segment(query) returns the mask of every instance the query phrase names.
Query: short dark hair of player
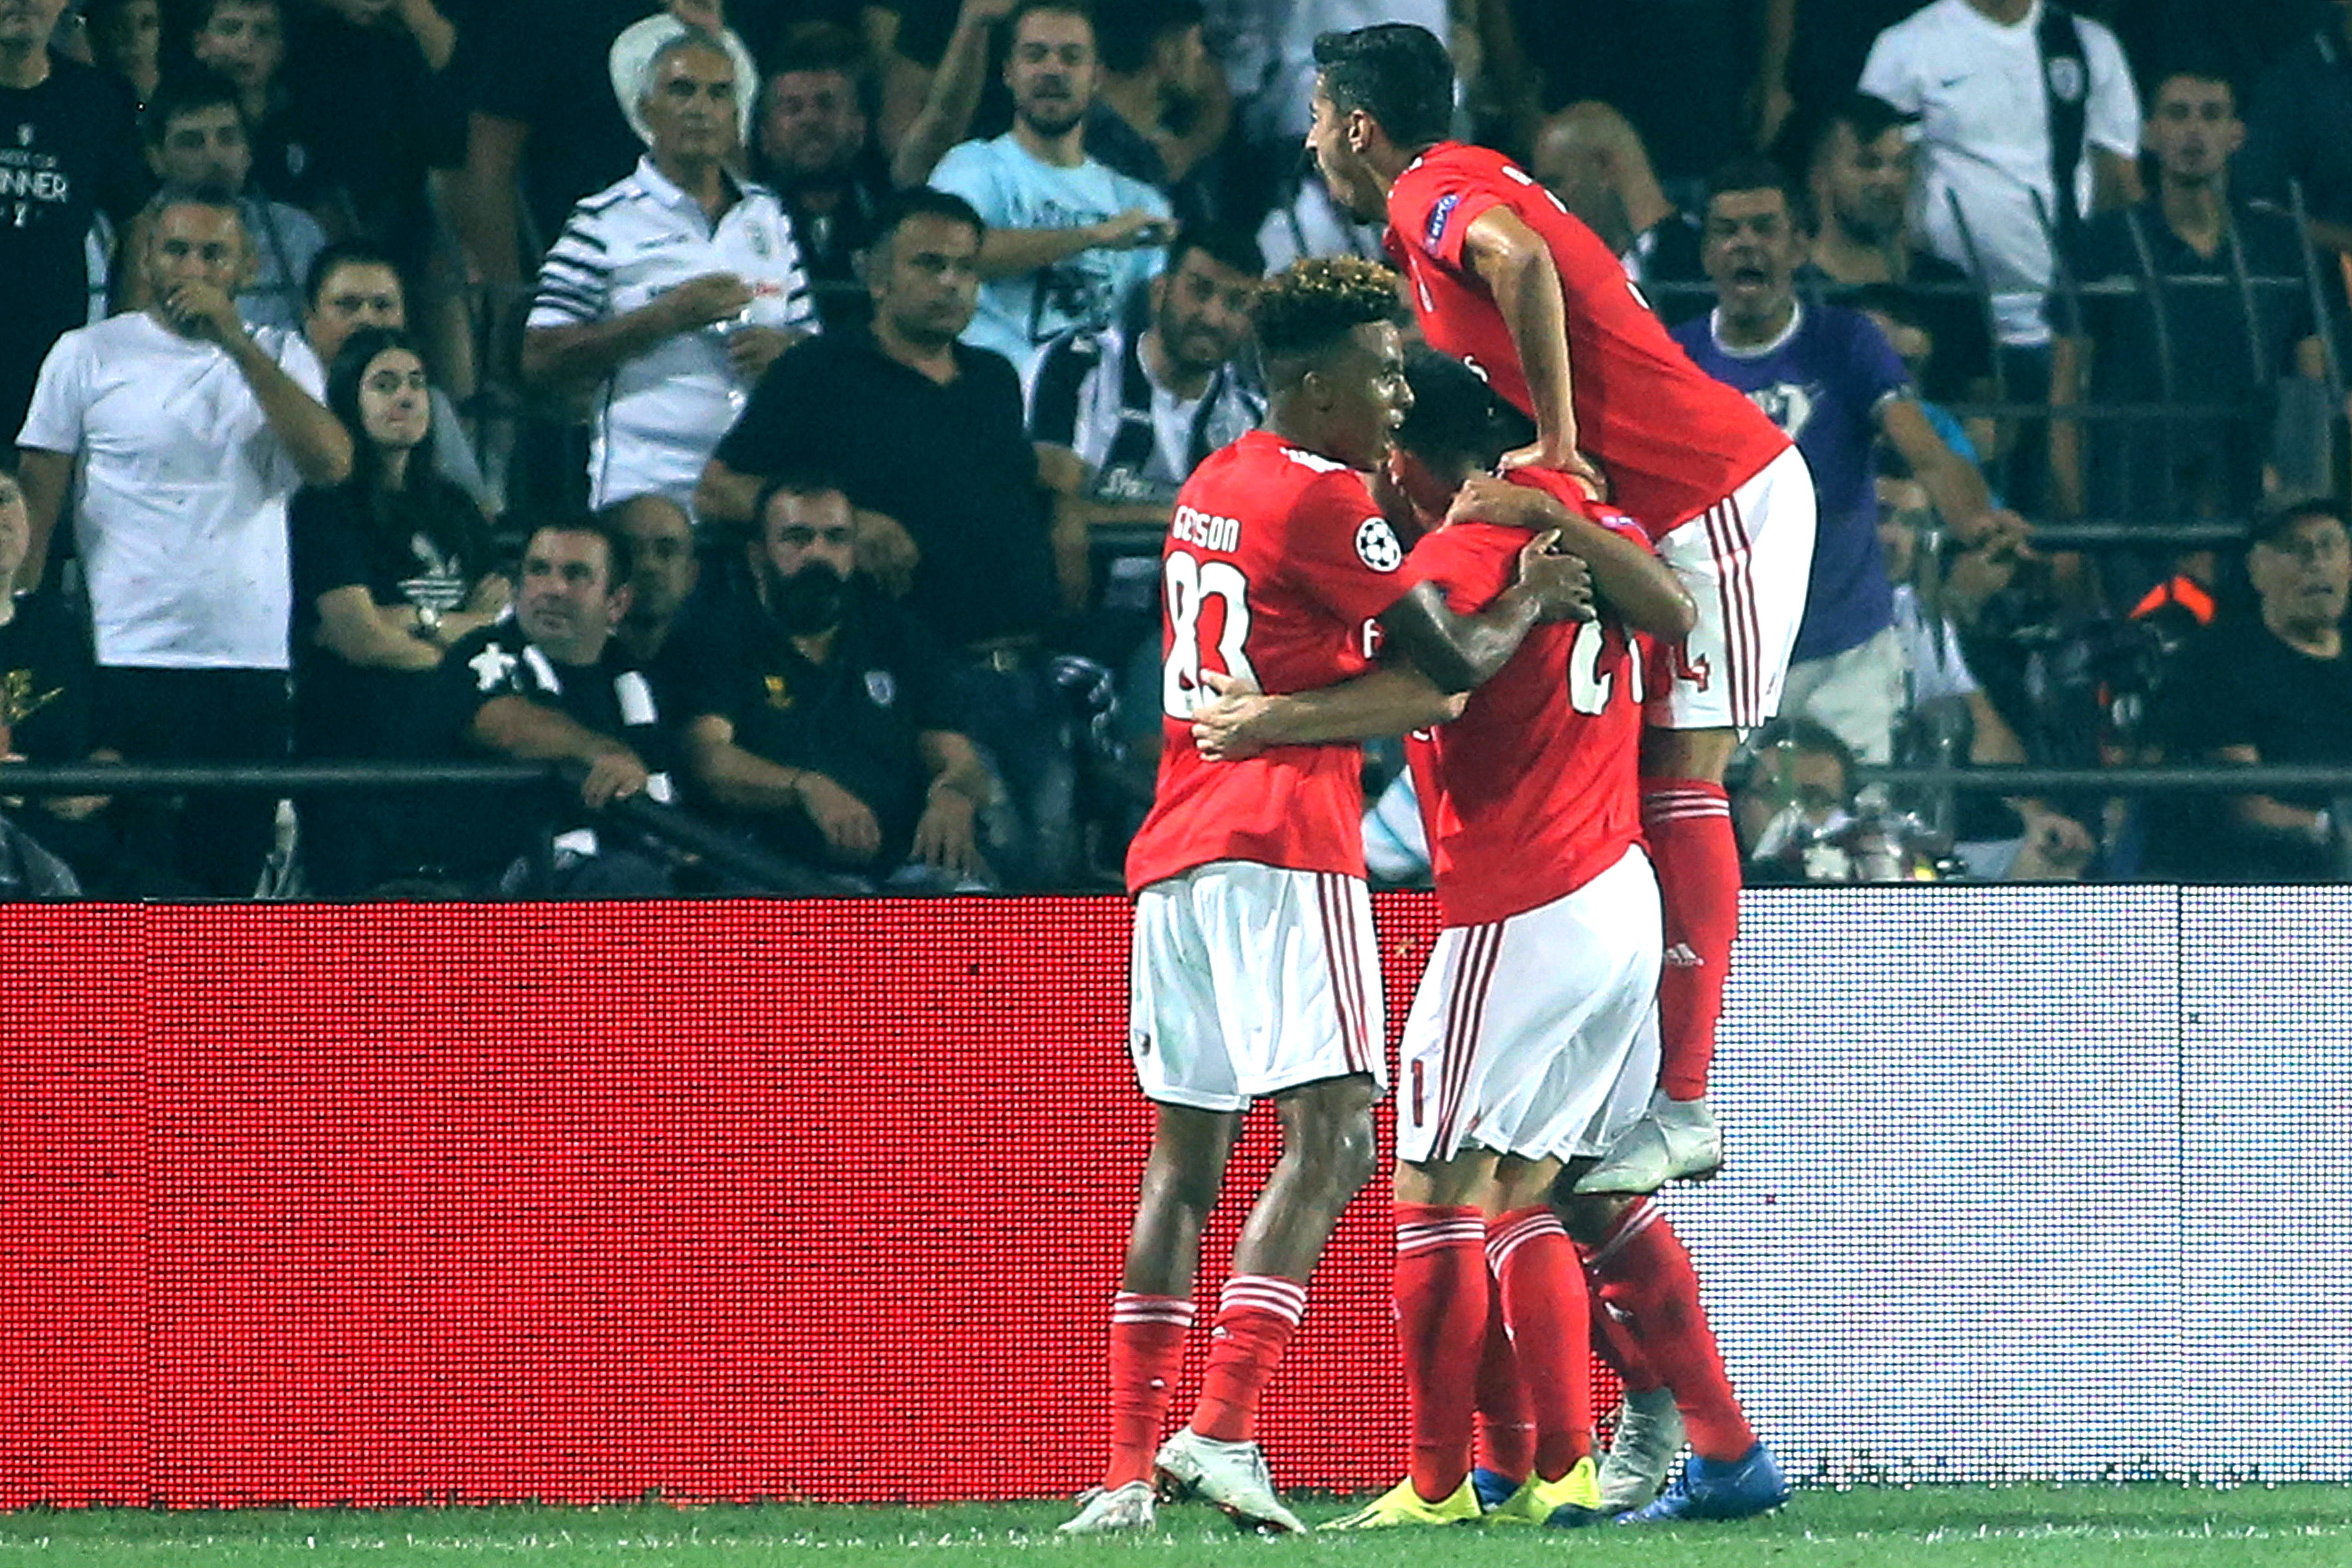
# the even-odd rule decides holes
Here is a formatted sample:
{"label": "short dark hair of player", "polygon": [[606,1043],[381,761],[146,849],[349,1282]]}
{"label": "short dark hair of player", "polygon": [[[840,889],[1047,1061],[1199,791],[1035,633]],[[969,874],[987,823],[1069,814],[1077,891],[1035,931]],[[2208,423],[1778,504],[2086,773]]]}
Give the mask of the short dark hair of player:
{"label": "short dark hair of player", "polygon": [[1779,190],[1782,195],[1793,225],[1800,232],[1811,233],[1816,226],[1811,195],[1779,164],[1759,154],[1747,153],[1737,156],[1717,169],[1707,181],[1706,196],[1709,205],[1717,195],[1761,190]]}
{"label": "short dark hair of player", "polygon": [[1396,275],[1384,266],[1351,255],[1303,258],[1274,276],[1258,293],[1252,306],[1252,320],[1259,345],[1272,370],[1284,365],[1298,368],[1342,342],[1356,327],[1381,322],[1402,324],[1403,310],[1397,292]]}
{"label": "short dark hair of player", "polygon": [[1499,396],[1486,381],[1456,358],[1417,343],[1405,352],[1405,376],[1414,400],[1396,435],[1400,445],[1433,469],[1447,470],[1459,467],[1478,470],[1492,468],[1504,453],[1528,443],[1535,436],[1532,422]]}
{"label": "short dark hair of player", "polygon": [[[320,305],[327,281],[338,268],[348,266],[381,267],[392,270],[396,278],[403,277],[395,261],[379,247],[362,237],[332,241],[316,255],[304,278],[305,300],[313,310]],[[404,300],[405,297],[405,279],[402,278]]]}
{"label": "short dark hair of player", "polygon": [[1254,235],[1236,226],[1198,222],[1185,224],[1169,246],[1164,271],[1174,275],[1188,254],[1197,251],[1230,269],[1252,277],[1264,277],[1266,268],[1264,254]]}
{"label": "short dark hair of player", "polygon": [[181,117],[223,106],[236,114],[240,123],[246,122],[242,100],[237,88],[217,70],[202,65],[186,67],[166,75],[140,115],[139,125],[146,146],[158,149],[163,145],[172,122]]}
{"label": "short dark hair of player", "polygon": [[1416,152],[1447,138],[1454,115],[1454,72],[1444,45],[1429,30],[1412,24],[1384,23],[1347,32],[1326,32],[1316,39],[1313,54],[1325,96],[1341,113],[1360,110],[1369,115],[1400,149]]}
{"label": "short dark hair of player", "polygon": [[2315,521],[2332,521],[2352,531],[2352,510],[2331,498],[2313,498],[2264,510],[2252,519],[2247,537],[2248,545],[2274,544],[2303,523]]}
{"label": "short dark hair of player", "polygon": [[566,533],[593,537],[604,541],[607,562],[605,590],[608,595],[633,580],[636,548],[629,535],[602,514],[574,514],[539,522],[525,538],[524,553],[528,555],[530,540],[541,533]]}
{"label": "short dark hair of player", "polygon": [[759,491],[751,515],[753,539],[764,539],[770,508],[778,496],[813,497],[834,493],[846,494],[845,487],[837,476],[816,467],[795,467],[768,477]]}
{"label": "short dark hair of player", "polygon": [[1905,111],[1876,95],[1857,91],[1846,95],[1822,113],[1804,146],[1806,168],[1816,168],[1826,156],[1835,131],[1841,124],[1849,130],[1858,146],[1866,146],[1895,128],[1917,125],[1920,116]]}
{"label": "short dark hair of player", "polygon": [[984,239],[988,225],[966,198],[931,186],[924,185],[903,189],[885,201],[877,215],[873,247],[878,251],[890,244],[904,223],[919,216],[938,217],[970,227],[977,239]]}
{"label": "short dark hair of player", "polygon": [[1104,68],[1118,75],[1131,75],[1149,67],[1153,51],[1163,37],[1205,23],[1206,14],[1201,0],[1120,0],[1094,17],[1099,59]]}

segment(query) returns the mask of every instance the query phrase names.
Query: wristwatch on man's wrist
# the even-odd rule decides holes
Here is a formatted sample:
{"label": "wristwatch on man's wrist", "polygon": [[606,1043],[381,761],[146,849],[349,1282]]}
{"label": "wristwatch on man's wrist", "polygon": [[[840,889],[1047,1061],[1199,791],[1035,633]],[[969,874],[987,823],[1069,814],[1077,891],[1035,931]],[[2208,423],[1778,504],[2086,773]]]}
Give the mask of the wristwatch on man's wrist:
{"label": "wristwatch on man's wrist", "polygon": [[415,607],[414,635],[427,641],[436,640],[442,622],[441,611],[430,605],[420,605]]}

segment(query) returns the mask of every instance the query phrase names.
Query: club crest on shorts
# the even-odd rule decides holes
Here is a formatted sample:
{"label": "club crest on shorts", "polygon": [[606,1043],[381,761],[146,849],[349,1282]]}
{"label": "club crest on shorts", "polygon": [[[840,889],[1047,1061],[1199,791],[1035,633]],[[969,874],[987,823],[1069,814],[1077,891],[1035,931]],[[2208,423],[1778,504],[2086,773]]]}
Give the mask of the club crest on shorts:
{"label": "club crest on shorts", "polygon": [[1402,563],[1405,552],[1389,523],[1384,518],[1367,518],[1357,531],[1354,542],[1359,558],[1373,571],[1384,574],[1395,572]]}

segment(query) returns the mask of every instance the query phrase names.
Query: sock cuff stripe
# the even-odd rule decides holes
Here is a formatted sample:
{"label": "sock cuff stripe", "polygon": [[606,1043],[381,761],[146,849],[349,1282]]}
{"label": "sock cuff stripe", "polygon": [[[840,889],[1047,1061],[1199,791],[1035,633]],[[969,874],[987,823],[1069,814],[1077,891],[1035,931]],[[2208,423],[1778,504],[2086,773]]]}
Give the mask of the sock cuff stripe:
{"label": "sock cuff stripe", "polygon": [[1592,1255],[1591,1261],[1596,1268],[1605,1264],[1634,1238],[1663,1217],[1661,1211],[1646,1201],[1642,1201],[1629,1210],[1618,1230]]}
{"label": "sock cuff stripe", "polygon": [[1672,802],[1644,803],[1641,815],[1643,824],[1654,825],[1675,821],[1727,818],[1731,815],[1727,802],[1675,801]]}
{"label": "sock cuff stripe", "polygon": [[1412,1222],[1397,1225],[1396,1233],[1401,1241],[1410,1238],[1473,1237],[1483,1239],[1486,1228],[1483,1219],[1474,1215],[1439,1221]]}
{"label": "sock cuff stripe", "polygon": [[1188,1300],[1122,1292],[1114,1299],[1110,1317],[1112,1323],[1160,1323],[1181,1327],[1190,1327],[1196,1315],[1195,1304]]}
{"label": "sock cuff stripe", "polygon": [[1412,1237],[1400,1234],[1397,1245],[1397,1254],[1400,1258],[1448,1250],[1465,1250],[1483,1253],[1486,1242],[1483,1233],[1465,1230]]}
{"label": "sock cuff stripe", "polygon": [[1303,1319],[1307,1289],[1303,1284],[1276,1277],[1242,1276],[1227,1279],[1219,1295],[1219,1314],[1246,1310],[1266,1312],[1296,1323]]}
{"label": "sock cuff stripe", "polygon": [[1498,1261],[1525,1242],[1549,1236],[1566,1239],[1566,1232],[1556,1215],[1547,1211],[1537,1215],[1528,1215],[1507,1224],[1500,1224],[1489,1233],[1486,1243],[1489,1258]]}
{"label": "sock cuff stripe", "polygon": [[1643,803],[1682,799],[1727,801],[1728,791],[1725,784],[1707,780],[1685,779],[1644,781],[1639,791]]}

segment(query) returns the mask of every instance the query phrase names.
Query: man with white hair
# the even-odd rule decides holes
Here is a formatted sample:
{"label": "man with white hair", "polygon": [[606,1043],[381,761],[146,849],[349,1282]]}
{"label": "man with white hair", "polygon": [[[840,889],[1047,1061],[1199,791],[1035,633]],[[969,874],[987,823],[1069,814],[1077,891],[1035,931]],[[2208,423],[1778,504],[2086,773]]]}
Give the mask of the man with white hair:
{"label": "man with white hair", "polygon": [[688,505],[702,468],[770,363],[815,323],[814,303],[788,217],[772,192],[738,178],[730,169],[741,145],[741,75],[731,51],[714,35],[688,30],[656,47],[643,68],[635,106],[648,135],[648,152],[632,174],[580,203],[543,263],[521,350],[525,379],[550,389],[594,392],[589,503],[596,509],[634,495],[655,493]]}

